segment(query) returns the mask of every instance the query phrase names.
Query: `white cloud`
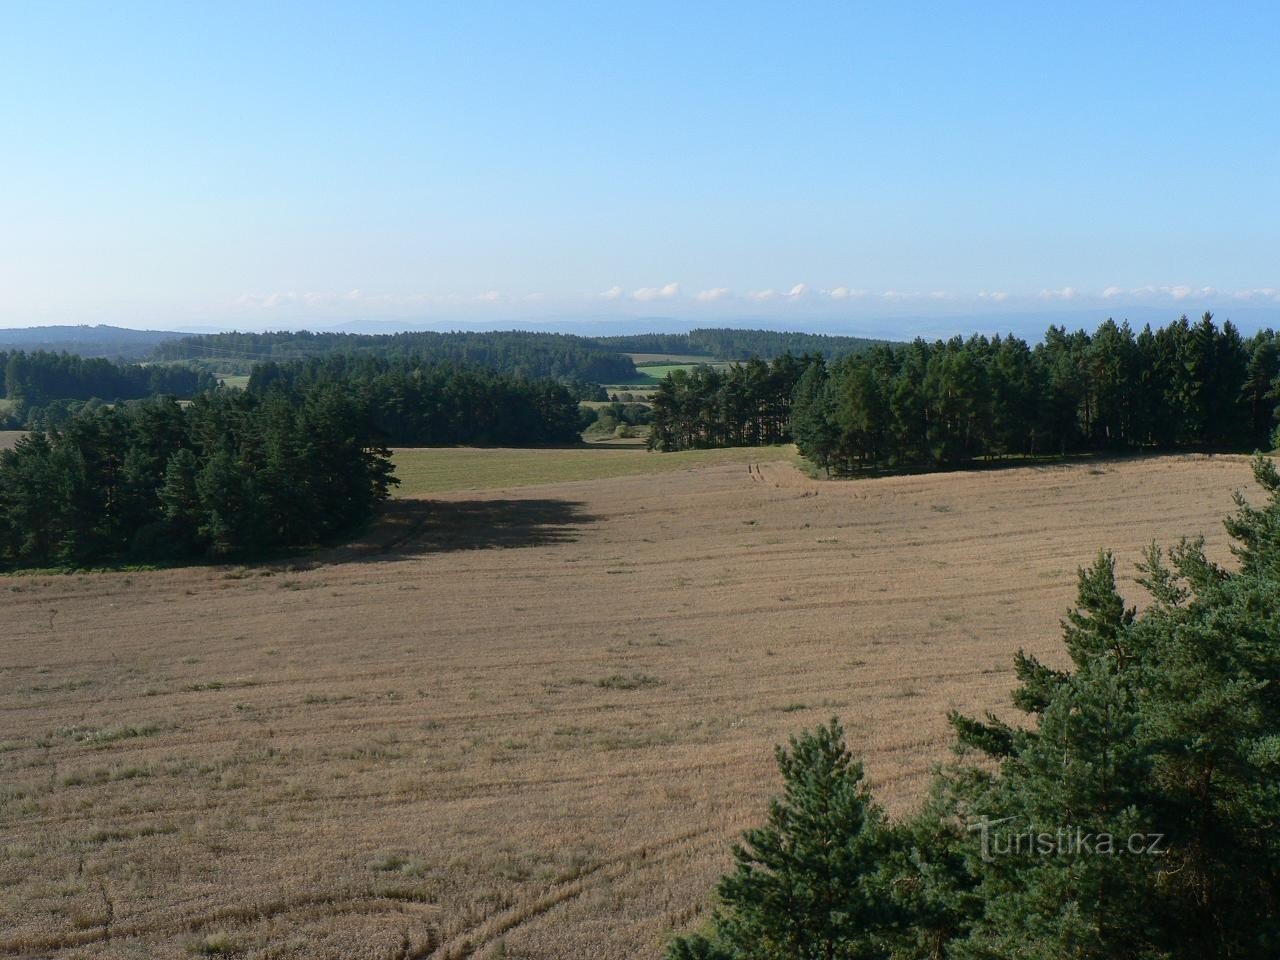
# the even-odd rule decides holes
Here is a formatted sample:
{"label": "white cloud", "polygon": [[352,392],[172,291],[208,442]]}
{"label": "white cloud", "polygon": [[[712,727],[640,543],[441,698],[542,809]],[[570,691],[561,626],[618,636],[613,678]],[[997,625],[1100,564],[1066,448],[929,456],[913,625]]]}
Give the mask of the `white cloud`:
{"label": "white cloud", "polygon": [[1126,290],[1117,286],[1109,286],[1102,291],[1103,299],[1113,300],[1120,297],[1149,300],[1170,300],[1177,302],[1217,296],[1219,292],[1215,287],[1209,286],[1195,287],[1186,284],[1168,285],[1155,285],[1150,284]]}
{"label": "white cloud", "polygon": [[1078,296],[1078,292],[1074,287],[1066,286],[1058,290],[1046,289],[1042,289],[1039,294],[1040,299],[1055,300],[1075,300]]}
{"label": "white cloud", "polygon": [[1235,299],[1240,300],[1252,300],[1259,299],[1280,301],[1280,289],[1269,287],[1238,290],[1234,292],[1230,295]]}
{"label": "white cloud", "polygon": [[790,299],[797,299],[805,296],[808,291],[808,286],[804,283],[797,283],[790,289],[786,295]]}
{"label": "white cloud", "polygon": [[842,285],[831,289],[820,292],[834,300],[841,300],[864,297],[870,292],[868,290],[860,288],[852,288]]}
{"label": "white cloud", "polygon": [[758,302],[765,302],[775,299],[777,295],[776,291],[772,289],[766,289],[762,290],[749,292],[748,297],[752,300]]}
{"label": "white cloud", "polygon": [[492,290],[477,295],[475,299],[480,301],[495,302],[505,299],[504,295],[500,291]]}
{"label": "white cloud", "polygon": [[978,298],[984,300],[989,300],[995,302],[1003,302],[1009,299],[1009,293],[1005,291],[979,291]]}
{"label": "white cloud", "polygon": [[678,283],[673,282],[659,288],[650,287],[636,289],[632,295],[634,300],[645,302],[662,299],[673,299],[679,295],[680,289]]}
{"label": "white cloud", "polygon": [[700,291],[695,295],[695,299],[700,302],[714,302],[725,298],[729,296],[731,292],[729,288],[723,287],[718,287]]}
{"label": "white cloud", "polygon": [[614,285],[608,289],[599,293],[598,298],[604,300],[619,300],[623,295],[623,288],[619,285]]}

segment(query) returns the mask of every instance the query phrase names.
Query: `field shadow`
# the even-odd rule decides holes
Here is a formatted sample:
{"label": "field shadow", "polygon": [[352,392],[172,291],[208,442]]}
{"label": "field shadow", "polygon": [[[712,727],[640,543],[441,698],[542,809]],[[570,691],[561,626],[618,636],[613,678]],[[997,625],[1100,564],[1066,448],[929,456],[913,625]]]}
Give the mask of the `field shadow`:
{"label": "field shadow", "polygon": [[598,519],[582,510],[582,503],[560,499],[508,499],[453,501],[398,499],[387,503],[378,518],[361,537],[330,552],[322,562],[385,561],[453,551],[539,546],[576,541],[580,528]]}

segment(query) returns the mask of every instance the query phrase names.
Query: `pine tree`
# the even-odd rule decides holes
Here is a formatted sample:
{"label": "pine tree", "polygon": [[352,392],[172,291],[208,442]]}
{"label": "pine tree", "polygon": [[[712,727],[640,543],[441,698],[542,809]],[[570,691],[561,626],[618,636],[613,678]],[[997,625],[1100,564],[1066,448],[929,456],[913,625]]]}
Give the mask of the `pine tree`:
{"label": "pine tree", "polygon": [[784,795],[771,801],[766,826],[748,831],[733,851],[736,867],[717,887],[722,908],[715,913],[713,938],[696,937],[679,939],[668,955],[673,958],[732,957],[741,960],[850,960],[888,956],[874,934],[891,923],[887,900],[876,895],[872,885],[889,840],[882,810],[872,802],[863,781],[863,769],[846,748],[840,724],[834,719],[827,725],[790,739],[789,748],[778,747],[775,757],[784,782]]}

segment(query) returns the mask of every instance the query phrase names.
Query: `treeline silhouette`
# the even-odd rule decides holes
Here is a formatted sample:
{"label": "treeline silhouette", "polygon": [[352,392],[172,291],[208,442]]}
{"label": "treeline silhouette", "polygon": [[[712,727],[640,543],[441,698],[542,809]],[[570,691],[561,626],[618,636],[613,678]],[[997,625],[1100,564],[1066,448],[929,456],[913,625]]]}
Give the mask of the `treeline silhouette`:
{"label": "treeline silhouette", "polygon": [[[789,397],[780,396],[786,379],[766,378],[739,366],[716,376],[675,372],[656,395],[652,445],[658,449],[762,443],[793,437],[805,457],[836,475],[868,468],[956,465],[978,458],[1146,449],[1207,449],[1246,450],[1271,446],[1280,370],[1280,345],[1274,332],[1266,329],[1246,341],[1229,321],[1218,327],[1208,313],[1194,324],[1185,317],[1154,332],[1148,325],[1136,336],[1127,323],[1105,322],[1092,334],[1052,327],[1034,348],[1019,338],[975,336],[931,343],[921,340],[895,348],[883,346],[830,363],[821,358],[806,360]],[[789,400],[787,430],[776,430],[776,411]]]}
{"label": "treeline silhouette", "polygon": [[182,365],[156,365],[122,364],[103,358],[86,358],[69,352],[0,352],[0,394],[8,400],[7,426],[26,426],[32,413],[60,402],[64,413],[70,406],[69,402],[94,400],[116,402],[166,394],[185,399],[216,387],[217,382],[210,374]]}
{"label": "treeline silhouette", "polygon": [[281,364],[272,362],[255,365],[247,388],[251,394],[267,397],[275,389],[293,391],[332,387],[349,392],[366,414],[369,423],[381,441],[394,446],[536,446],[580,443],[579,403],[575,389],[552,379],[530,379],[452,363],[423,364],[410,360],[359,355],[326,357]]}
{"label": "treeline silhouette", "polygon": [[828,360],[865,351],[871,347],[888,341],[848,336],[836,336],[810,333],[724,328],[697,328],[686,334],[648,334],[592,338],[603,346],[630,353],[648,353],[705,356],[712,359],[741,360],[757,357],[768,360],[790,353],[797,355],[824,355]]}
{"label": "treeline silhouette", "polygon": [[370,355],[386,360],[466,364],[527,378],[548,378],[606,383],[625,382],[634,378],[637,372],[630,358],[589,338],[563,334],[516,331],[490,332],[406,332],[387,334],[313,333],[305,330],[258,333],[233,332],[187,337],[157,345],[153,358],[163,361],[184,360],[215,361],[222,370],[249,373],[255,362],[292,360],[335,355]]}
{"label": "treeline silhouette", "polygon": [[289,388],[279,384],[265,396],[238,391],[201,394],[186,408],[167,398],[130,402],[73,417],[61,431],[31,434],[0,454],[0,564],[13,567],[78,566],[116,562],[172,562],[197,558],[255,558],[321,542],[365,522],[395,482],[387,450],[379,443],[365,407],[338,383],[320,382]]}

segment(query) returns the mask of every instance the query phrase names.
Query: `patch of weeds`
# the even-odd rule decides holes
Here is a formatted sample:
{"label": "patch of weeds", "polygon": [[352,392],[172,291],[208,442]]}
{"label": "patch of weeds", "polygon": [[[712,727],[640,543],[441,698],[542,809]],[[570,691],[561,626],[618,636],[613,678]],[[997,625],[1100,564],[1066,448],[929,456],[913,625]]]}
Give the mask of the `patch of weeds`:
{"label": "patch of weeds", "polygon": [[396,873],[404,876],[415,877],[424,877],[428,871],[426,863],[419,857],[406,855],[396,852],[378,854],[368,862],[367,867],[372,871],[382,873]]}
{"label": "patch of weeds", "polygon": [[259,685],[259,681],[245,678],[237,678],[229,681],[220,681],[216,680],[206,681],[199,681],[187,684],[180,688],[182,692],[191,692],[214,691],[239,688],[255,687]]}
{"label": "patch of weeds", "polygon": [[101,828],[91,831],[88,836],[89,841],[96,844],[102,844],[114,841],[122,841],[161,835],[173,834],[178,832],[178,828],[169,822],[144,824],[133,828]]}
{"label": "patch of weeds", "polygon": [[596,686],[604,689],[619,690],[631,690],[661,686],[663,681],[653,676],[641,673],[633,673],[629,675],[614,674],[596,681]]}
{"label": "patch of weeds", "polygon": [[235,945],[229,934],[222,932],[216,932],[206,936],[189,944],[188,950],[192,953],[198,955],[213,956],[233,954],[236,950]]}
{"label": "patch of weeds", "polygon": [[154,735],[162,729],[158,724],[148,724],[138,726],[130,725],[101,728],[82,726],[64,728],[56,735],[90,747],[99,747],[117,741]]}
{"label": "patch of weeds", "polygon": [[63,787],[75,787],[89,785],[94,785],[127,780],[148,778],[152,776],[151,768],[138,766],[113,766],[94,768],[90,770],[78,771],[63,776],[60,782]]}
{"label": "patch of weeds", "polygon": [[48,692],[67,692],[79,690],[92,685],[94,681],[88,678],[79,678],[55,684],[37,684],[27,688],[27,692],[35,693]]}
{"label": "patch of weeds", "polygon": [[948,504],[934,504],[930,507],[934,512],[943,513],[949,513],[953,511],[952,505]]}
{"label": "patch of weeds", "polygon": [[340,756],[354,760],[390,760],[399,759],[404,755],[397,748],[399,741],[395,736],[384,738],[375,738],[363,743],[357,744],[340,753]]}
{"label": "patch of weeds", "polygon": [[354,699],[351,695],[308,694],[303,698],[302,703],[308,705],[316,705],[340,703]]}
{"label": "patch of weeds", "polygon": [[798,712],[807,709],[807,704],[800,702],[795,702],[779,707],[778,710],[783,713],[789,713]]}

